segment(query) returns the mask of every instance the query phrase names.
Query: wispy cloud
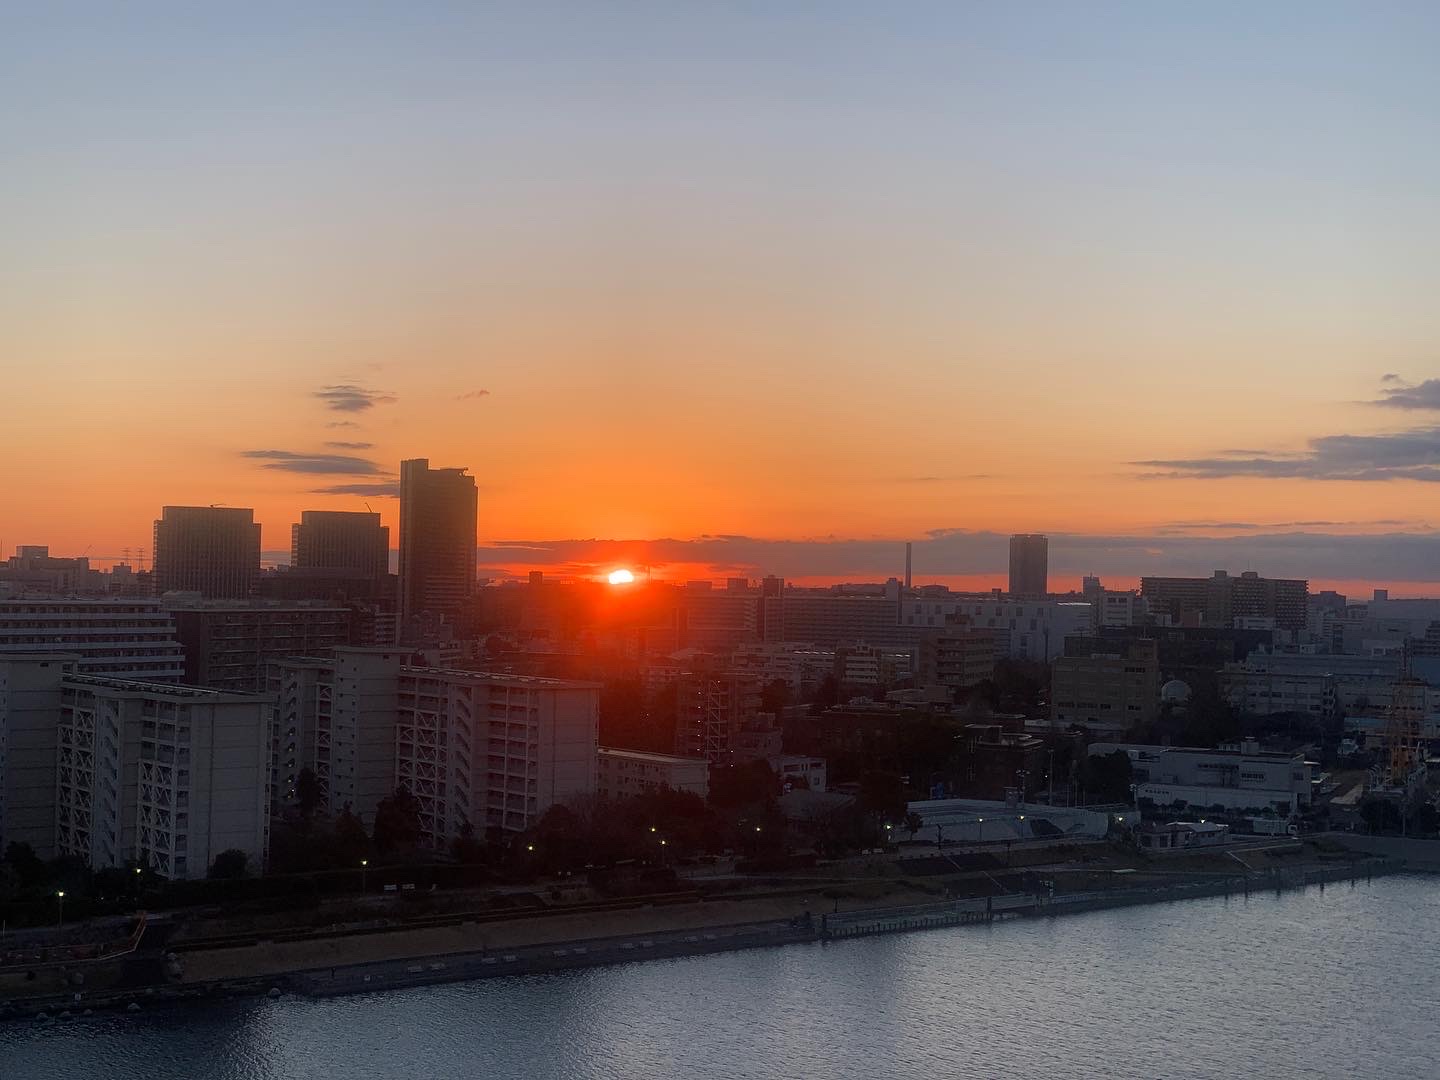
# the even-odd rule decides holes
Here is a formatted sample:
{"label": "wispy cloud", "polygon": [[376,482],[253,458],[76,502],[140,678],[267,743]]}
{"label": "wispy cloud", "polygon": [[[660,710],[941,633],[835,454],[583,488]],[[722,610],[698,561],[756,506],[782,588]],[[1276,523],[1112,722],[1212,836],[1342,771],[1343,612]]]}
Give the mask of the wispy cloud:
{"label": "wispy cloud", "polygon": [[375,462],[351,455],[299,453],[283,450],[264,449],[241,451],[241,457],[262,462],[261,468],[304,474],[323,475],[382,475],[385,470]]}
{"label": "wispy cloud", "polygon": [[1213,479],[1243,477],[1362,481],[1409,480],[1440,483],[1440,426],[1373,435],[1331,435],[1310,439],[1308,450],[1292,453],[1274,453],[1244,456],[1223,455],[1207,458],[1145,460],[1130,463],[1153,472],[1148,475],[1165,478],[1190,478]]}
{"label": "wispy cloud", "polygon": [[346,450],[367,450],[373,448],[374,444],[370,442],[327,441],[324,445],[330,448]]}
{"label": "wispy cloud", "polygon": [[1386,375],[1381,382],[1396,384],[1382,387],[1382,396],[1372,402],[1374,404],[1408,410],[1440,410],[1440,379],[1428,379],[1416,384],[1407,384],[1394,375]]}
{"label": "wispy cloud", "polygon": [[397,399],[394,395],[369,389],[355,384],[337,384],[325,386],[313,392],[313,396],[319,399],[331,410],[343,412],[364,412],[377,405],[394,403]]}
{"label": "wispy cloud", "polygon": [[310,489],[311,494],[370,497],[399,497],[399,482],[378,482],[376,483],[354,483],[340,484]]}
{"label": "wispy cloud", "polygon": [[490,396],[491,392],[487,389],[476,389],[455,396],[454,400],[461,401],[481,398]]}
{"label": "wispy cloud", "polygon": [[325,428],[334,429],[358,428],[360,425],[354,421],[346,420],[327,422]]}

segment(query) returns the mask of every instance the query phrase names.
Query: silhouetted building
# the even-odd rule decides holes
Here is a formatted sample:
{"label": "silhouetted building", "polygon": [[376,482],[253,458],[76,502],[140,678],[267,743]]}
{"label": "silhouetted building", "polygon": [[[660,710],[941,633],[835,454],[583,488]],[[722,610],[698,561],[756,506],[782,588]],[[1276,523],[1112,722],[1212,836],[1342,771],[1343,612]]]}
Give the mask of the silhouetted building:
{"label": "silhouetted building", "polygon": [[1009,562],[1009,594],[1013,597],[1045,597],[1048,593],[1048,537],[1038,534],[1020,534],[1010,537]]}
{"label": "silhouetted building", "polygon": [[169,610],[185,654],[185,681],[191,685],[233,692],[259,692],[265,690],[267,666],[273,661],[296,656],[325,657],[351,641],[351,609],[340,607],[311,606],[207,605],[195,607],[174,607]]}
{"label": "silhouetted building", "polygon": [[1236,577],[1218,569],[1210,578],[1144,577],[1141,581],[1141,594],[1154,615],[1167,617],[1173,624],[1225,627],[1247,624],[1257,620],[1269,620],[1275,628],[1294,631],[1305,629],[1308,609],[1308,582],[1302,579],[1267,579],[1250,570]]}
{"label": "silhouetted building", "polygon": [[380,580],[389,573],[389,528],[381,524],[380,514],[370,513],[308,510],[302,512],[301,522],[292,526],[292,547],[291,564],[293,569],[342,571],[353,576]]}
{"label": "silhouetted building", "polygon": [[1056,659],[1052,668],[1052,724],[1057,728],[1083,727],[1093,732],[1118,734],[1155,720],[1160,704],[1160,672],[1157,644],[1152,640],[1132,639],[1113,651],[1077,655],[1067,654]]}
{"label": "silhouetted building", "polygon": [[154,526],[153,588],[157,594],[175,591],[196,592],[207,598],[244,598],[249,595],[260,572],[261,529],[251,508],[166,506]]}
{"label": "silhouetted building", "polygon": [[477,491],[475,481],[463,468],[431,469],[427,458],[402,461],[400,488],[401,510],[399,546],[400,608],[402,628],[421,613],[454,614],[464,609],[475,587]]}
{"label": "silhouetted building", "polygon": [[975,686],[994,676],[995,655],[993,635],[988,632],[956,626],[929,634],[921,639],[918,652],[917,681],[920,686],[942,686],[952,689],[963,689]]}

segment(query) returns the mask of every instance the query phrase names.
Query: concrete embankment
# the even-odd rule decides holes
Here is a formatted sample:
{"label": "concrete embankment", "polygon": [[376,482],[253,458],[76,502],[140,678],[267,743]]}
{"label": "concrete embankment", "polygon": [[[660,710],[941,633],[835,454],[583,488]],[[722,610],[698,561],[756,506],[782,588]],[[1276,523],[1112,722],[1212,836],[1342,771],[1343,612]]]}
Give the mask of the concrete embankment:
{"label": "concrete embankment", "polygon": [[1372,836],[1353,833],[1332,832],[1320,835],[1323,839],[1340,845],[1352,851],[1375,857],[1401,862],[1407,870],[1418,872],[1440,873],[1440,840],[1385,836]]}

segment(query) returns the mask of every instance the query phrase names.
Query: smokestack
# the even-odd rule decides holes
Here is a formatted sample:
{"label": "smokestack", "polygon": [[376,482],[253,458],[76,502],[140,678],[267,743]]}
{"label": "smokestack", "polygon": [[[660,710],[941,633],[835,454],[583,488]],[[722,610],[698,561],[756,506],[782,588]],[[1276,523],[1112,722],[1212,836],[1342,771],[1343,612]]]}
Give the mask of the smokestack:
{"label": "smokestack", "polygon": [[906,542],[905,549],[905,563],[904,586],[907,591],[912,588],[912,550],[913,546],[911,542]]}

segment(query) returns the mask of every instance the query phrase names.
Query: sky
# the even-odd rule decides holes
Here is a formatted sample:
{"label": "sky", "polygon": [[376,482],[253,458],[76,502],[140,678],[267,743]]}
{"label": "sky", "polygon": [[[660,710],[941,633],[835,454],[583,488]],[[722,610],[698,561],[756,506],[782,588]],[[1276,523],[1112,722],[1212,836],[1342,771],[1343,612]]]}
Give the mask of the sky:
{"label": "sky", "polygon": [[394,479],[402,457],[470,468],[480,486],[481,563],[492,574],[540,566],[584,574],[624,559],[676,575],[779,572],[796,579],[889,576],[908,538],[923,579],[999,584],[1008,532],[1050,532],[1055,583],[1225,568],[1440,595],[1440,304],[1439,7],[1426,3],[823,3],[40,5],[0,3],[0,548],[35,542],[102,561],[145,547],[162,504],[253,505],[277,559],[302,508],[375,509],[395,525]]}

